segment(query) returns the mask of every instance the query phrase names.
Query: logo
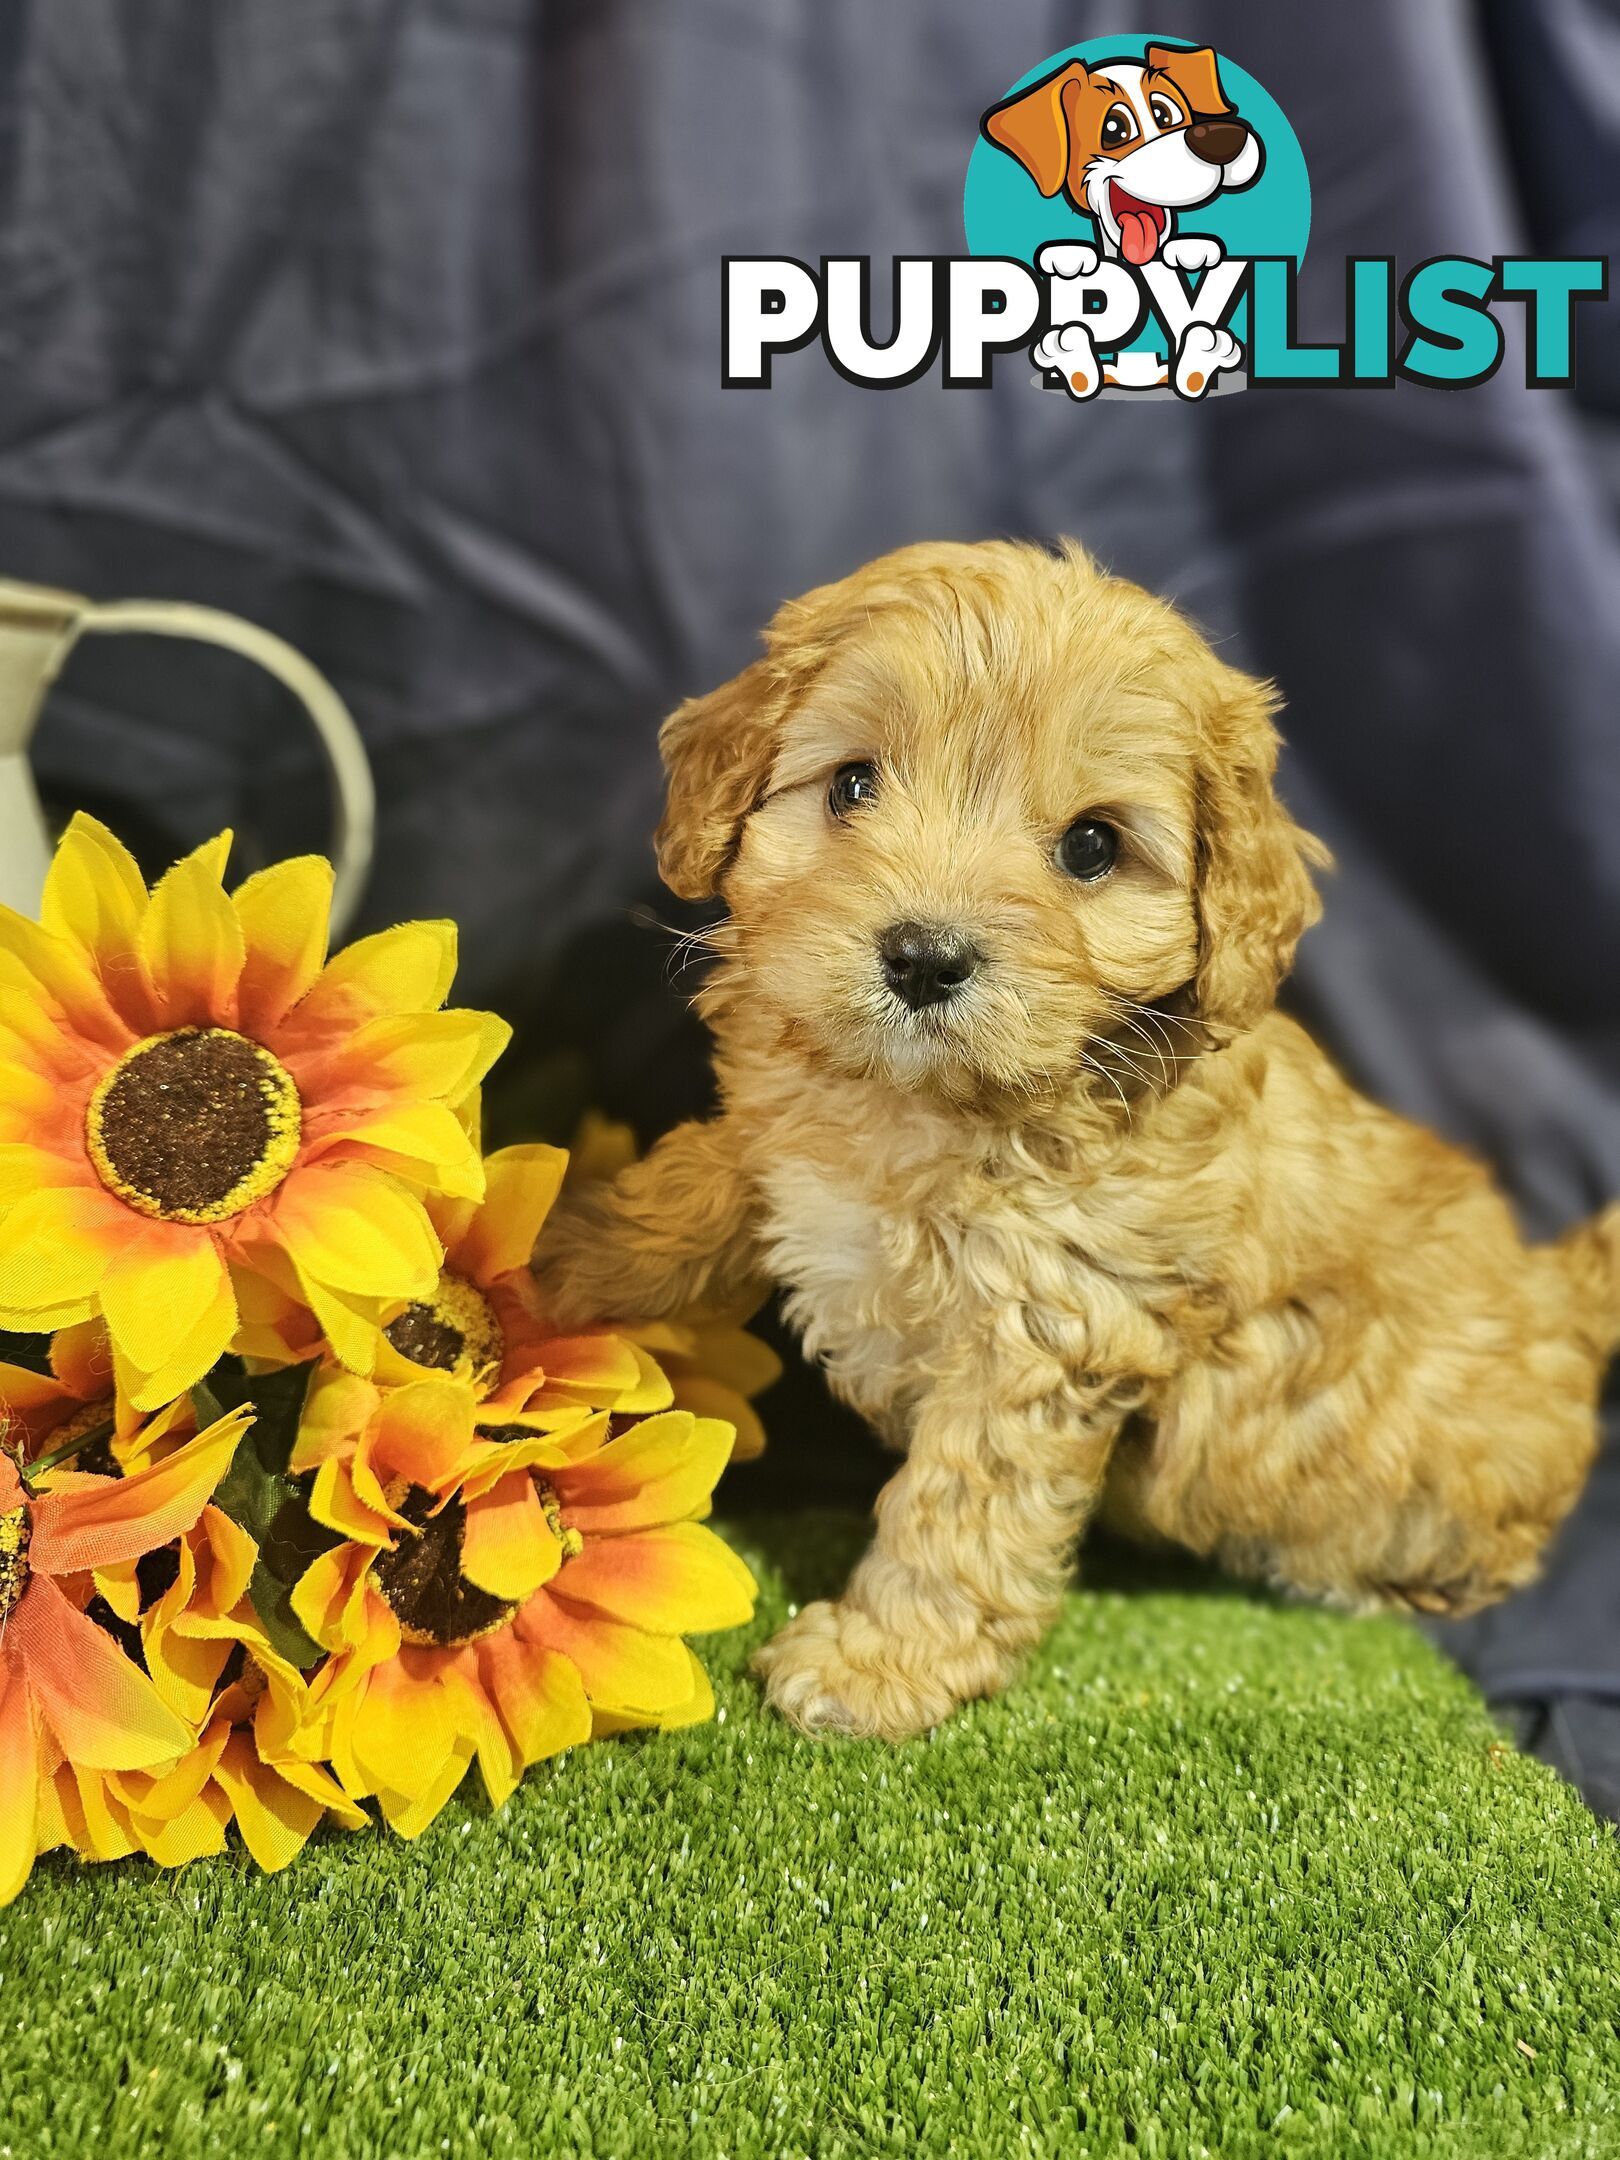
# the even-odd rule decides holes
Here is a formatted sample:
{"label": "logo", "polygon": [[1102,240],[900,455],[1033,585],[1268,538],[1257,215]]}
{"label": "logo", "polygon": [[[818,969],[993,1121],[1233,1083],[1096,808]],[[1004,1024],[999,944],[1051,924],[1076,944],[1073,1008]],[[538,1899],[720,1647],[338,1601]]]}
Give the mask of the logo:
{"label": "logo", "polygon": [[1483,382],[1500,368],[1507,350],[1503,314],[1523,309],[1526,386],[1557,387],[1572,381],[1575,305],[1607,296],[1608,262],[1600,257],[1442,256],[1402,268],[1388,255],[1346,258],[1344,334],[1336,343],[1301,344],[1296,323],[1297,274],[1310,236],[1311,195],[1305,155],[1288,119],[1257,78],[1216,50],[1151,36],[1089,39],[1047,57],[984,109],[964,190],[965,256],[893,258],[881,333],[871,257],[725,257],[722,268],[723,381],[730,388],[769,388],[773,359],[820,341],[828,361],[853,384],[878,389],[915,381],[937,365],[946,388],[987,388],[996,358],[1023,354],[1038,386],[1080,403],[1111,397],[1201,398],[1253,386],[1368,387],[1402,380],[1454,390]]}

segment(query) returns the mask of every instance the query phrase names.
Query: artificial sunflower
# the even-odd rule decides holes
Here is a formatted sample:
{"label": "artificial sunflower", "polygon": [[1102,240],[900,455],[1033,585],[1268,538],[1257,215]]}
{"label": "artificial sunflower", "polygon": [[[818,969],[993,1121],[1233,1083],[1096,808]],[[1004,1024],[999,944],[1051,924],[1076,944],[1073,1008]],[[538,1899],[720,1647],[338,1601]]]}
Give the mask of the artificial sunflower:
{"label": "artificial sunflower", "polygon": [[[445,1257],[427,1294],[406,1302],[348,1298],[319,1318],[277,1295],[273,1285],[256,1286],[244,1302],[243,1351],[269,1364],[318,1354],[324,1337],[345,1367],[392,1386],[419,1379],[425,1371],[446,1372],[467,1383],[481,1400],[513,1412],[585,1406],[633,1416],[669,1406],[672,1386],[651,1355],[623,1329],[560,1334],[546,1321],[527,1262],[569,1161],[564,1151],[544,1145],[511,1146],[485,1158],[483,1199],[430,1193],[424,1205]],[[469,1110],[466,1121],[476,1130],[476,1112]]]}
{"label": "artificial sunflower", "polygon": [[81,1609],[95,1570],[113,1568],[169,1543],[196,1523],[252,1417],[243,1409],[226,1415],[158,1462],[118,1480],[58,1468],[41,1471],[30,1486],[10,1456],[0,1455],[0,1904],[17,1895],[35,1859],[40,1786],[62,1760],[92,1771],[167,1769],[192,1747],[193,1730],[110,1635]]}
{"label": "artificial sunflower", "polygon": [[166,1562],[167,1583],[154,1596],[152,1569],[96,1571],[118,1638],[146,1667],[160,1696],[196,1731],[196,1740],[169,1769],[100,1771],[73,1761],[59,1764],[40,1792],[39,1850],[70,1843],[86,1860],[103,1861],[141,1852],[162,1866],[176,1866],[221,1850],[233,1820],[252,1858],[269,1873],[286,1866],[329,1812],[347,1828],[363,1827],[366,1817],[323,1767],[286,1753],[286,1741],[307,1713],[305,1677],[274,1650],[247,1598],[257,1548],[252,1539],[217,1508],[208,1507],[176,1544],[144,1558]]}
{"label": "artificial sunflower", "polygon": [[417,922],[362,940],[326,960],[330,865],[311,857],[281,863],[224,892],[228,833],[176,864],[149,895],[131,856],[102,825],[80,814],[63,837],[47,879],[40,924],[0,908],[0,1326],[35,1333],[102,1318],[110,1336],[116,1374],[135,1409],[151,1409],[184,1392],[229,1346],[239,1327],[237,1284],[263,1275],[332,1327],[340,1356],[344,1300],[430,1297],[440,1275],[441,1249],[421,1200],[428,1191],[476,1200],[484,1186],[476,1147],[458,1114],[510,1032],[490,1014],[441,1010],[456,964],[453,925]]}
{"label": "artificial sunflower", "polygon": [[644,1418],[613,1438],[610,1418],[570,1409],[489,1421],[464,1383],[439,1378],[383,1392],[371,1405],[351,1393],[349,1417],[333,1383],[312,1401],[306,1461],[319,1457],[312,1511],[346,1538],[312,1564],[293,1595],[294,1611],[331,1658],[312,1681],[304,1749],[329,1762],[351,1797],[375,1797],[395,1830],[414,1836],[436,1816],[476,1755],[492,1802],[502,1805],[528,1765],[592,1737],[593,1730],[692,1723],[711,1713],[713,1692],[683,1635],[735,1625],[751,1616],[755,1584],[744,1564],[700,1522],[733,1439],[726,1425],[676,1410]]}
{"label": "artificial sunflower", "polygon": [[79,1458],[87,1452],[124,1439],[139,1427],[141,1416],[118,1391],[106,1328],[96,1320],[61,1329],[49,1338],[40,1368],[0,1359],[0,1437],[28,1461],[44,1453],[74,1448],[75,1468],[93,1467]]}

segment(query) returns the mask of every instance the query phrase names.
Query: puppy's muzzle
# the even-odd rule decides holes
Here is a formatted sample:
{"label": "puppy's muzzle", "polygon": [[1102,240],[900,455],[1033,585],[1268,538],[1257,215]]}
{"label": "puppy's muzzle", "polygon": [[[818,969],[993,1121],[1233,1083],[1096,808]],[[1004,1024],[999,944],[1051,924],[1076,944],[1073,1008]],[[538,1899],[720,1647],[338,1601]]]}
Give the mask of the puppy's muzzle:
{"label": "puppy's muzzle", "polygon": [[891,925],[878,938],[878,949],[886,983],[893,995],[914,1012],[948,1000],[971,978],[983,957],[965,936],[947,927],[904,921]]}
{"label": "puppy's muzzle", "polygon": [[1231,163],[1240,155],[1250,132],[1246,123],[1236,119],[1224,120],[1196,121],[1184,131],[1187,148],[1203,162],[1219,168]]}

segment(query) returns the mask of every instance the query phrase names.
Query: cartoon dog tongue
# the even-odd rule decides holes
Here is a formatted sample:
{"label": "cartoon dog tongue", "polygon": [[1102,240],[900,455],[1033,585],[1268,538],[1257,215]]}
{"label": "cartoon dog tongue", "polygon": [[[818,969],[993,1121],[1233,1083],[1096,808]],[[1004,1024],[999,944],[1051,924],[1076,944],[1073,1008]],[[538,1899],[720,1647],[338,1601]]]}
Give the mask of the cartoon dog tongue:
{"label": "cartoon dog tongue", "polygon": [[1154,257],[1158,241],[1159,223],[1146,208],[1122,209],[1116,211],[1121,229],[1121,249],[1125,259],[1134,265],[1144,265]]}

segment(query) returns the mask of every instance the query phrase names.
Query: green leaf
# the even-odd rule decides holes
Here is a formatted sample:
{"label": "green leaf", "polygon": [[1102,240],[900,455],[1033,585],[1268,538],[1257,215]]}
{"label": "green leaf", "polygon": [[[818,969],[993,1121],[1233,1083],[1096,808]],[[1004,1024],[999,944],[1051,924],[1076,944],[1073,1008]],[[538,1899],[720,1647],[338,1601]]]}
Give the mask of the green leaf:
{"label": "green leaf", "polygon": [[50,1334],[20,1333],[0,1328],[0,1361],[42,1376],[53,1377],[49,1356],[51,1341]]}
{"label": "green leaf", "polygon": [[312,1560],[342,1540],[309,1514],[310,1476],[292,1476],[288,1467],[313,1369],[308,1363],[250,1375],[238,1359],[226,1357],[192,1391],[199,1426],[233,1408],[249,1404],[256,1414],[214,1496],[214,1502],[256,1540],[260,1553],[249,1586],[250,1599],[274,1649],[303,1671],[317,1663],[324,1653],[299,1623],[291,1607],[291,1590]]}

